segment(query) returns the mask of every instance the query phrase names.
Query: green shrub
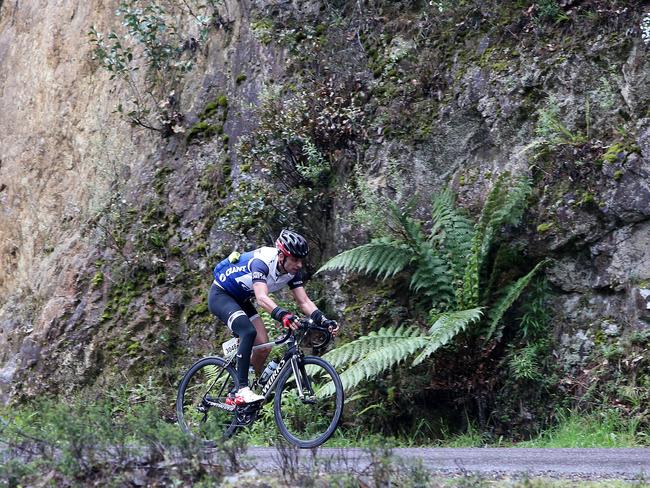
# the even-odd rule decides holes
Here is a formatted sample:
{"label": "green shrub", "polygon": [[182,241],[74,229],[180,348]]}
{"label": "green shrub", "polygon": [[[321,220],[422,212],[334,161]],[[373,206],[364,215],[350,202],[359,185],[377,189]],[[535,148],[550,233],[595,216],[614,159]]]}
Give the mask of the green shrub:
{"label": "green shrub", "polygon": [[12,486],[29,485],[46,474],[54,477],[59,485],[76,485],[82,482],[116,486],[128,481],[139,470],[153,485],[188,484],[209,480],[214,484],[219,482],[225,470],[221,464],[216,464],[205,456],[199,442],[181,432],[177,425],[165,421],[159,405],[162,399],[160,390],[150,384],[122,388],[105,392],[100,396],[85,395],[57,401],[47,400],[18,408],[6,409],[4,413],[7,423],[2,434],[7,448],[25,462],[19,463],[14,459],[0,463],[0,482]]}

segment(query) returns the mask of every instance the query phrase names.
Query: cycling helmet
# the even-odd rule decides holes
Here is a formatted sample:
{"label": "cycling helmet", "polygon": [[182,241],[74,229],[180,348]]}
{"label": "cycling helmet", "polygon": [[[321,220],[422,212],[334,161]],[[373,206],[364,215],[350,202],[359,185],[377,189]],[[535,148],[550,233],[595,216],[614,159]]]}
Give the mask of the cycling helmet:
{"label": "cycling helmet", "polygon": [[289,255],[298,258],[305,258],[309,251],[308,243],[301,235],[286,229],[281,231],[280,235],[276,241],[276,247],[285,255]]}

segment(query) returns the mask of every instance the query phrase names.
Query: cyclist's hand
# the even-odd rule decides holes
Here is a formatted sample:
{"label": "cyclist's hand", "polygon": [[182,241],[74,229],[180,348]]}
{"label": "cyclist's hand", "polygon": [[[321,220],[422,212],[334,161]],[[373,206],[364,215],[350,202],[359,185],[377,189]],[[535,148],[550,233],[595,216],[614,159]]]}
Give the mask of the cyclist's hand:
{"label": "cyclist's hand", "polygon": [[337,322],[333,320],[329,319],[327,319],[323,321],[321,325],[328,328],[328,330],[333,334],[331,335],[335,337],[339,331],[339,326]]}
{"label": "cyclist's hand", "polygon": [[298,319],[295,315],[288,313],[283,316],[281,320],[284,327],[287,328],[291,328],[292,330],[296,330],[300,327],[300,323]]}

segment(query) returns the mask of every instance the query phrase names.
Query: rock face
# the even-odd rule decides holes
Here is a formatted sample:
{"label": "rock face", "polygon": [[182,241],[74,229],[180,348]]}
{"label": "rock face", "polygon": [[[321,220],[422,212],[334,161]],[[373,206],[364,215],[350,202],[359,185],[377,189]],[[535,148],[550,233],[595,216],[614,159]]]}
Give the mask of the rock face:
{"label": "rock face", "polygon": [[88,220],[102,209],[111,178],[111,165],[117,160],[139,164],[133,145],[147,144],[142,136],[134,136],[129,127],[113,119],[112,93],[105,89],[107,76],[92,67],[84,36],[91,21],[114,22],[101,2],[52,4],[45,8],[37,3],[3,3],[0,7],[0,62],[2,66],[0,108],[3,114],[0,123],[0,205],[0,292],[3,304],[0,337],[0,347],[3,366],[3,393],[7,391],[16,371],[32,368],[43,361],[41,353],[47,350],[48,338],[64,315],[75,310],[79,285],[78,280],[84,273],[92,247],[84,235]]}
{"label": "rock face", "polygon": [[[416,193],[424,200],[450,182],[469,211],[476,211],[495,174],[505,170],[530,174],[535,182],[535,200],[517,239],[526,244],[530,258],[555,257],[547,276],[559,294],[555,302],[558,345],[570,365],[579,363],[589,352],[597,329],[609,336],[650,328],[650,50],[643,42],[638,27],[644,11],[627,3],[563,2],[557,7],[569,21],[556,24],[534,8],[476,5],[466,12],[450,10],[439,18],[414,6],[401,13],[388,2],[371,2],[366,13],[343,3],[226,1],[209,11],[210,2],[189,2],[210,16],[201,38],[191,13],[181,11],[175,20],[188,26],[178,50],[194,66],[152,106],[166,134],[141,128],[114,112],[119,104],[129,104],[133,91],[94,60],[88,30],[124,32],[116,1],[0,2],[0,337],[0,396],[4,401],[115,378],[119,371],[137,380],[156,367],[168,368],[170,385],[189,357],[211,349],[215,325],[203,305],[213,263],[228,250],[271,240],[268,209],[284,205],[266,195],[302,185],[306,199],[279,213],[305,229],[317,244],[319,256],[329,256],[367,238],[367,233],[349,222],[358,197],[344,184],[356,178],[375,192],[401,201]],[[319,137],[317,146],[331,167],[333,185],[305,171],[305,164],[319,164],[305,143],[304,126]],[[305,161],[278,178],[272,155],[282,154],[280,161]],[[346,304],[345,292],[339,291],[333,308]],[[266,187],[253,184],[261,174],[271,182]],[[583,12],[600,9],[590,21]]]}

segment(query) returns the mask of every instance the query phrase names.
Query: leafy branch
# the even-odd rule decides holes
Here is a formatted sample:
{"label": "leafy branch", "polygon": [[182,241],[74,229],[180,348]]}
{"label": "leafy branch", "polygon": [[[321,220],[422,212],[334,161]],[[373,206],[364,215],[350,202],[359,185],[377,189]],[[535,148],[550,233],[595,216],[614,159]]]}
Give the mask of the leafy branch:
{"label": "leafy branch", "polygon": [[[182,7],[173,2],[166,2],[166,7],[161,3],[138,0],[122,0],[115,13],[123,18],[122,28],[119,32],[111,31],[105,35],[92,26],[87,34],[93,49],[93,59],[97,60],[102,68],[111,73],[110,80],[118,79],[125,83],[129,94],[128,99],[117,105],[116,112],[124,116],[133,124],[168,136],[179,130],[183,117],[177,110],[179,98],[177,93],[183,76],[192,69],[194,55],[200,42],[206,42],[211,16],[194,12],[210,11],[217,16],[216,1],[184,0]],[[197,28],[182,22],[178,27],[172,20],[184,19],[187,15],[191,16],[199,30],[198,42],[192,33]]]}

